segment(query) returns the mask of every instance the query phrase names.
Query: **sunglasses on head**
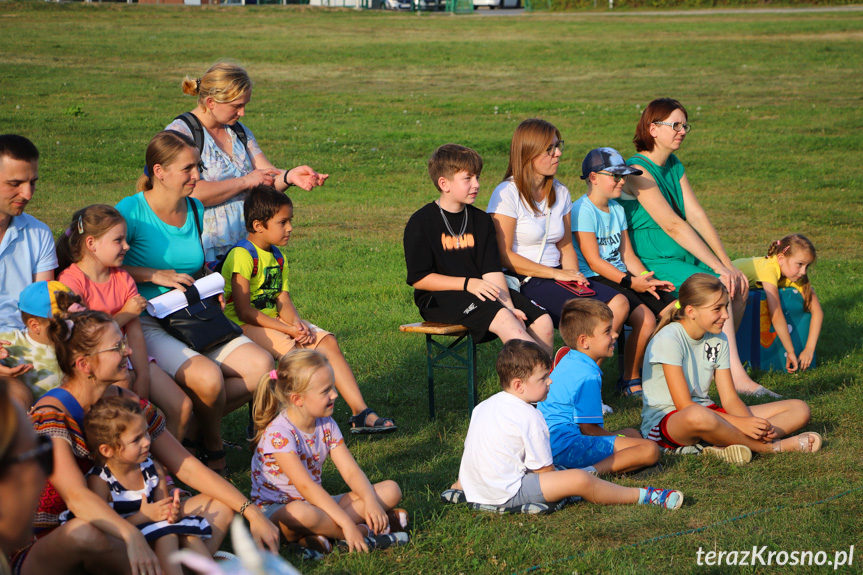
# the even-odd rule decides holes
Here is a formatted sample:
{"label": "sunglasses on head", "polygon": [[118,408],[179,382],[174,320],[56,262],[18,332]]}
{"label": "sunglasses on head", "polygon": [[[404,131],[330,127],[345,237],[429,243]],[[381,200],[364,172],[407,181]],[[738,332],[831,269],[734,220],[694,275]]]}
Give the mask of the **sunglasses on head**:
{"label": "sunglasses on head", "polygon": [[34,458],[47,477],[53,473],[54,466],[53,447],[53,442],[49,437],[48,436],[37,436],[37,446],[34,448],[7,460],[9,466],[19,463],[25,462]]}

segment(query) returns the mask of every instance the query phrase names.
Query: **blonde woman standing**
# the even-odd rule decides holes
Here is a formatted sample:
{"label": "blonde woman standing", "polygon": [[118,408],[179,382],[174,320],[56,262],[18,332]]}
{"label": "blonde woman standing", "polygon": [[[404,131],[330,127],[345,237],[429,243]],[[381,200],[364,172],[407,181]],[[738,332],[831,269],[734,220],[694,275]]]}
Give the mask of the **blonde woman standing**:
{"label": "blonde woman standing", "polygon": [[[193,138],[200,152],[200,179],[193,194],[205,207],[203,225],[204,229],[203,242],[207,263],[213,263],[225,254],[247,234],[244,223],[243,204],[247,190],[261,184],[272,186],[281,192],[293,185],[308,190],[323,184],[329,176],[304,165],[288,170],[277,169],[265,156],[251,130],[238,121],[245,115],[245,109],[252,96],[253,83],[245,69],[235,63],[217,62],[198,79],[186,77],[182,84],[183,93],[197,97],[197,106],[190,112],[179,117],[167,126],[167,130],[177,131]],[[201,143],[195,138],[196,131]]]}

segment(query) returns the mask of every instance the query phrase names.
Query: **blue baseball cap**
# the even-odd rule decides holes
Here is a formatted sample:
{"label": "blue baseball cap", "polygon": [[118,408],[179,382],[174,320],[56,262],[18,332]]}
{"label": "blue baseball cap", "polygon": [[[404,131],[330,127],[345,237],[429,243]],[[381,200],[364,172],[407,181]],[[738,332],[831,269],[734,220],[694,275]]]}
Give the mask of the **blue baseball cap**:
{"label": "blue baseball cap", "polygon": [[636,167],[627,166],[622,156],[615,149],[608,147],[601,147],[590,151],[582,162],[582,175],[580,179],[586,180],[592,172],[596,172],[605,171],[612,174],[625,175],[640,175],[644,172]]}
{"label": "blue baseball cap", "polygon": [[59,281],[39,281],[31,284],[24,289],[19,296],[18,307],[20,311],[24,312],[37,317],[49,319],[59,312],[56,299],[56,293],[61,292],[70,292],[71,290]]}

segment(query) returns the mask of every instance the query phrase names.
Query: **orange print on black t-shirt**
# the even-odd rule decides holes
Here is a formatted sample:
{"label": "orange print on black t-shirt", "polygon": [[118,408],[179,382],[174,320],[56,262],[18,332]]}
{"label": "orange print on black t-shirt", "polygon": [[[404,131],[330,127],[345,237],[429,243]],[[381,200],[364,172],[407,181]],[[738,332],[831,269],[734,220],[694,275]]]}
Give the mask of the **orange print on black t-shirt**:
{"label": "orange print on black t-shirt", "polygon": [[441,241],[444,251],[467,249],[474,247],[475,241],[473,234],[469,233],[456,237],[451,236],[443,232],[441,236]]}

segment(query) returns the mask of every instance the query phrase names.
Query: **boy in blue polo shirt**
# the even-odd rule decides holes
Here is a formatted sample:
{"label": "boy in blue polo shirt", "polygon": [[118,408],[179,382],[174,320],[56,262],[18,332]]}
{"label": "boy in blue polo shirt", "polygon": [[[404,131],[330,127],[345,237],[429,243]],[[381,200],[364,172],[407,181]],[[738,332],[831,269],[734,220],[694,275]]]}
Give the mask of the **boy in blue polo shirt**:
{"label": "boy in blue polo shirt", "polygon": [[594,299],[572,299],[564,305],[561,315],[560,333],[570,350],[558,363],[551,375],[553,383],[546,399],[537,406],[548,424],[554,464],[570,468],[580,468],[600,474],[630,472],[656,464],[661,453],[652,442],[642,438],[638,431],[630,428],[612,432],[603,427],[602,403],[600,397],[602,374],[599,364],[612,355],[617,334],[612,330],[612,313],[606,304]]}

